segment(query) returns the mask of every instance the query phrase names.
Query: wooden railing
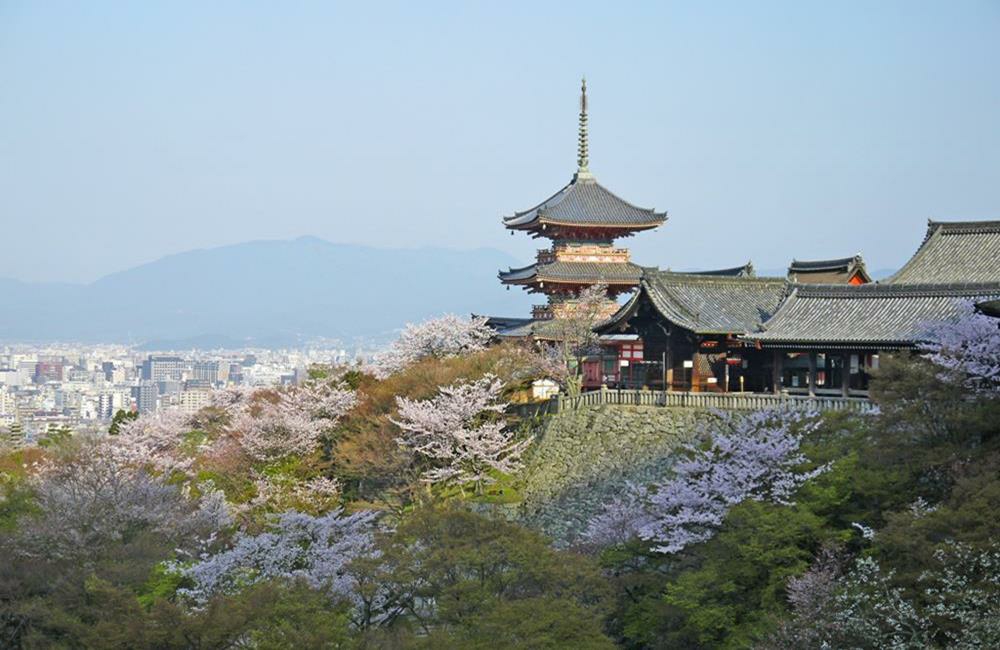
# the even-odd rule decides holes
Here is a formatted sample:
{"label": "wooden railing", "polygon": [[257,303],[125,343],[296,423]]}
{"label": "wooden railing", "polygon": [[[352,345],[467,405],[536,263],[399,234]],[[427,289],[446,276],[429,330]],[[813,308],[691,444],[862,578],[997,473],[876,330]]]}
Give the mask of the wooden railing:
{"label": "wooden railing", "polygon": [[860,413],[874,412],[877,407],[867,398],[823,396],[781,395],[755,393],[704,393],[639,390],[616,390],[603,388],[573,397],[558,395],[545,402],[517,406],[517,411],[525,415],[540,415],[603,405],[673,407],[732,410],[757,410],[779,408],[807,409],[821,411],[848,411]]}

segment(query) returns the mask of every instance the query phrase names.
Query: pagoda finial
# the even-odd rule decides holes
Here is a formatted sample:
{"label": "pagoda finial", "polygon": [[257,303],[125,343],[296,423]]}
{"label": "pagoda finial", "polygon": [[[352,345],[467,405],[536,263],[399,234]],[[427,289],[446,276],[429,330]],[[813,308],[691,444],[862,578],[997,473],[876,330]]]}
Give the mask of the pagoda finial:
{"label": "pagoda finial", "polygon": [[581,83],[581,91],[579,121],[578,150],[578,175],[589,175],[588,119],[587,108],[586,80],[584,76]]}

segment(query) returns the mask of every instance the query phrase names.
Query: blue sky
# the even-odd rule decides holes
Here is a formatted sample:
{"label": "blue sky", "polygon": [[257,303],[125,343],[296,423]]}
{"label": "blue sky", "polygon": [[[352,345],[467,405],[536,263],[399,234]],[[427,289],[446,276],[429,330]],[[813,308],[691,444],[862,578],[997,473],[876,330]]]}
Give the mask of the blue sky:
{"label": "blue sky", "polygon": [[1000,218],[1000,1],[904,2],[478,3],[0,2],[0,278],[84,281],[174,252],[251,240],[315,235],[329,240],[385,246],[496,247],[528,262],[540,243],[504,232],[498,217],[543,199],[570,179],[575,167],[576,104],[580,76],[586,74],[590,88],[591,168],[603,184],[630,201],[670,211],[667,225],[629,241],[639,263],[682,269],[754,262],[758,268],[782,267],[788,260],[864,253],[872,268],[900,266],[920,242],[927,219]]}

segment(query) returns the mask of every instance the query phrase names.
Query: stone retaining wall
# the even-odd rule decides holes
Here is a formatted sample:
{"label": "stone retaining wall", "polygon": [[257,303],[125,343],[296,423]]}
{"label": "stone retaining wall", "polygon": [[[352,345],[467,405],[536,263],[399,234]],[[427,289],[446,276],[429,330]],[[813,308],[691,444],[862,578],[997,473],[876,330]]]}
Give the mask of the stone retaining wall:
{"label": "stone retaining wall", "polygon": [[540,530],[554,539],[557,545],[565,545],[574,541],[585,527],[586,521],[629,481],[643,484],[665,476],[674,459],[678,448],[695,439],[719,417],[710,411],[686,408],[593,406],[546,417],[538,433],[539,437],[526,461],[521,491],[523,498],[519,515],[523,523]]}

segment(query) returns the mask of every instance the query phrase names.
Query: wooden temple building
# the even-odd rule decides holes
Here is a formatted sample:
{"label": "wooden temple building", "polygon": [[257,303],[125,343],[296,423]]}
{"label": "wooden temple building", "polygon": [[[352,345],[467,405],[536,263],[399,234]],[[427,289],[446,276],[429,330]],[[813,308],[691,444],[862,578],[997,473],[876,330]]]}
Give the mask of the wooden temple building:
{"label": "wooden temple building", "polygon": [[[776,312],[786,295],[788,282],[783,278],[760,278],[750,275],[690,274],[648,269],[643,275],[638,293],[600,328],[604,335],[632,333],[643,342],[644,366],[641,384],[656,389],[691,391],[718,390],[764,391],[771,388],[769,371],[763,366],[767,355],[746,345],[739,337],[746,332],[755,330]],[[626,383],[631,387],[638,385],[635,381]]]}
{"label": "wooden temple building", "polygon": [[805,282],[790,270],[787,278],[679,274],[646,269],[636,295],[599,329],[605,333],[635,333],[644,343],[644,361],[660,361],[662,377],[645,376],[644,386],[669,390],[780,392],[809,395],[866,396],[870,372],[878,366],[879,353],[915,348],[926,333],[927,324],[956,319],[972,304],[988,305],[1000,297],[1000,221],[930,223],[923,244],[899,272],[879,283],[851,281],[856,275],[839,273],[840,282]]}
{"label": "wooden temple building", "polygon": [[[585,287],[600,284],[607,286],[606,320],[597,327],[604,351],[583,361],[584,387],[603,386],[698,392],[755,392],[866,397],[870,372],[877,367],[880,353],[917,347],[928,323],[957,318],[972,303],[982,305],[987,313],[1000,313],[1000,221],[929,222],[926,236],[915,254],[895,275],[874,283],[860,255],[828,260],[792,261],[784,277],[757,277],[752,264],[699,272],[664,271],[634,264],[627,249],[615,245],[615,241],[664,224],[667,213],[634,206],[600,185],[589,170],[586,84],[581,93],[577,171],[570,183],[541,203],[503,219],[506,228],[551,241],[531,265],[499,272],[500,282],[546,296],[546,303],[535,306],[530,318],[491,318],[490,323],[501,336],[547,341],[558,339],[558,320],[573,313],[576,298]],[[631,292],[623,306],[615,299]]]}

